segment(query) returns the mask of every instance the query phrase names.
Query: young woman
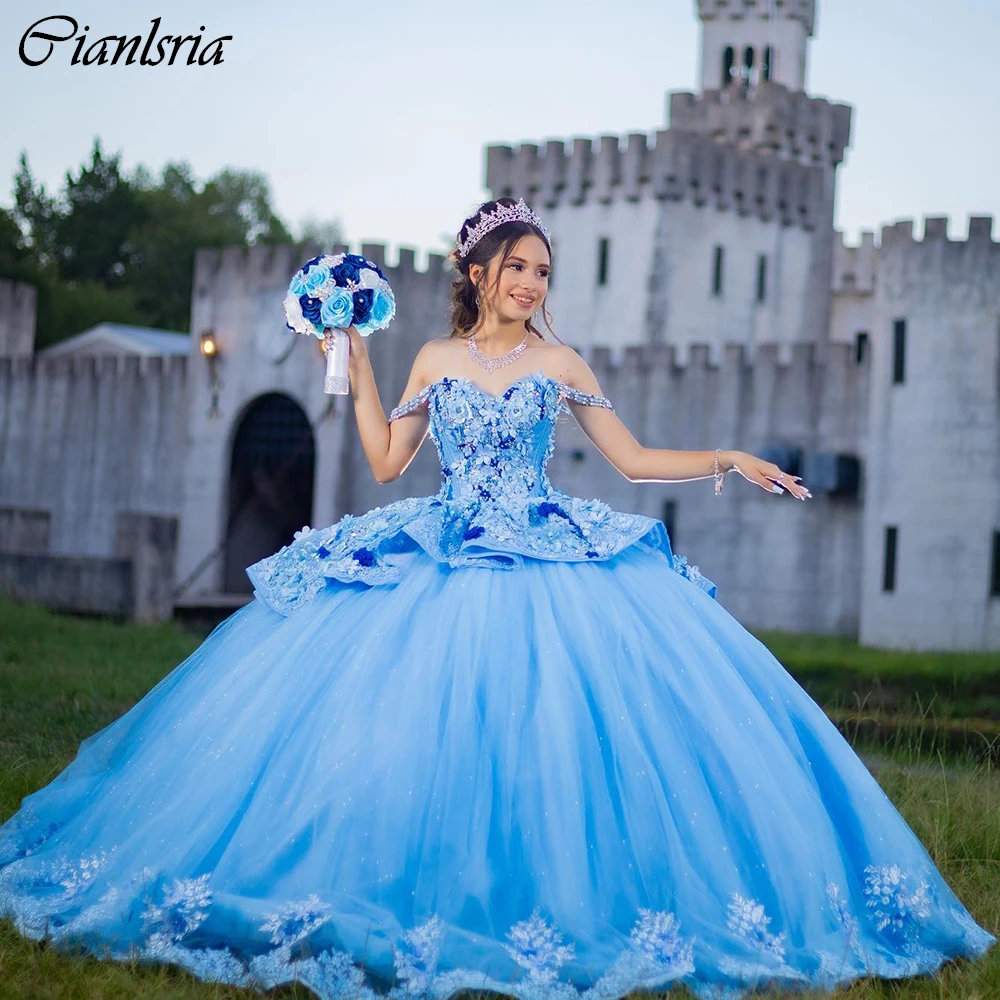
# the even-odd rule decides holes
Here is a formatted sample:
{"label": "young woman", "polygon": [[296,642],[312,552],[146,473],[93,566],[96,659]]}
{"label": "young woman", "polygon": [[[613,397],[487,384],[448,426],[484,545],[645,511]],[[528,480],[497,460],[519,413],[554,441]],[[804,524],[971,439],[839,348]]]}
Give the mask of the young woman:
{"label": "young woman", "polygon": [[386,420],[362,337],[352,330],[351,378],[359,436],[377,481],[402,475],[429,431],[439,454],[443,481],[436,495],[410,497],[296,536],[295,542],[249,569],[257,595],[121,718],[83,742],[74,761],[0,828],[0,908],[24,935],[101,955],[178,963],[203,979],[263,987],[299,980],[323,998],[449,994],[466,987],[522,996],[605,1000],[683,982],[698,996],[737,996],[754,986],[831,987],[865,975],[897,977],[929,972],[955,956],[978,956],[994,943],[951,892],[922,846],[834,726],[766,649],[715,601],[715,585],[673,553],[662,522],[561,492],[546,477],[556,419],[567,408],[605,458],[632,482],[722,478],[729,469],[765,489],[809,498],[797,477],[743,451],[668,451],[641,445],[621,422],[586,362],[570,348],[543,338],[530,319],[544,308],[552,252],[541,220],[521,201],[487,202],[457,235],[451,333],[420,348],[401,402]]}

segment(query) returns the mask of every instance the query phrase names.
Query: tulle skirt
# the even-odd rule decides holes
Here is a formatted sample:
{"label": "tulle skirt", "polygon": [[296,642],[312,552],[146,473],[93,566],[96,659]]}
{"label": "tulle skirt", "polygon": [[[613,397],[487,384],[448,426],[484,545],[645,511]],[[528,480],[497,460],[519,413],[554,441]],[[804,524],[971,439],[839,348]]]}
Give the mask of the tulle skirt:
{"label": "tulle skirt", "polygon": [[760,983],[830,987],[864,974],[896,977],[931,971],[953,956],[980,956],[996,939],[974,922],[866,768],[818,707],[755,637],[659,554],[634,547],[598,563],[526,560],[516,571],[448,567],[417,550],[402,580],[390,588],[332,581],[313,601],[285,618],[256,599],[234,614],[127,713],[83,742],[74,761],[0,828],[0,908],[24,935],[116,959],[136,956],[179,964],[203,979],[262,987],[299,980],[325,1000],[382,992],[443,997],[458,988],[491,989],[524,998],[586,995],[595,1000],[684,981],[698,996],[735,996]]}

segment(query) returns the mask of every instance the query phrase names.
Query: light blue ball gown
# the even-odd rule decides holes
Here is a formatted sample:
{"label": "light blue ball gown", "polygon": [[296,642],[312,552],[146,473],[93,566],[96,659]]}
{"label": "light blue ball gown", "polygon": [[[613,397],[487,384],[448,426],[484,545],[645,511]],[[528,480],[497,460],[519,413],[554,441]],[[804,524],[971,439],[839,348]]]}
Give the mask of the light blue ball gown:
{"label": "light blue ball gown", "polygon": [[492,989],[527,1000],[612,1000],[632,990],[685,983],[700,997],[739,997],[752,986],[831,987],[868,973],[893,978],[928,972],[954,956],[979,956],[995,942],[953,895],[922,846],[835,727],[768,651],[714,600],[715,586],[673,552],[661,521],[565,494],[546,478],[556,418],[568,405],[613,405],[536,371],[494,396],[465,378],[442,378],[393,410],[391,421],[425,405],[444,476],[437,495],[405,498],[321,529],[304,529],[289,546],[249,568],[256,599],[235,613],[127,713],[83,742],[74,761],[0,828],[0,907],[22,934],[60,948],[81,945],[104,957],[174,962],[203,979],[263,988],[298,980],[324,999],[449,995],[459,988]]}

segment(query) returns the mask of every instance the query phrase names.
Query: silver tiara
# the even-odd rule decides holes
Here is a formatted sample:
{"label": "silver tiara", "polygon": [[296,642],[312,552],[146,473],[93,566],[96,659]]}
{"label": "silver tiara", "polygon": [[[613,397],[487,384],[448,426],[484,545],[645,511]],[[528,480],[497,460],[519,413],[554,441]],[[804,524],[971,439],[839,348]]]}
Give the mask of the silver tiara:
{"label": "silver tiara", "polygon": [[541,221],[521,197],[514,207],[501,204],[491,213],[481,212],[477,224],[469,230],[465,242],[459,242],[456,247],[460,257],[465,257],[476,243],[494,228],[505,223],[515,221],[524,221],[536,226],[545,236],[546,240],[550,240],[550,234]]}

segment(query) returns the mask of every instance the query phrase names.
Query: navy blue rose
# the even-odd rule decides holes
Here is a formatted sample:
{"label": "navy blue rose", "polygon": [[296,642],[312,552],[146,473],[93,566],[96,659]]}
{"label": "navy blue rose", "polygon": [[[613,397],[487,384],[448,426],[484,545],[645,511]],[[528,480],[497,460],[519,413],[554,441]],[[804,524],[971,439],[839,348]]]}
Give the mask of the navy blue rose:
{"label": "navy blue rose", "polygon": [[303,317],[314,324],[319,324],[322,305],[322,300],[305,295],[299,296],[299,301],[302,311]]}
{"label": "navy blue rose", "polygon": [[353,294],[354,306],[354,323],[363,323],[368,320],[371,310],[374,297],[374,290],[369,288],[357,289]]}
{"label": "navy blue rose", "polygon": [[336,282],[343,287],[350,282],[358,282],[360,278],[360,266],[353,261],[345,259],[345,260],[331,269],[331,272]]}

